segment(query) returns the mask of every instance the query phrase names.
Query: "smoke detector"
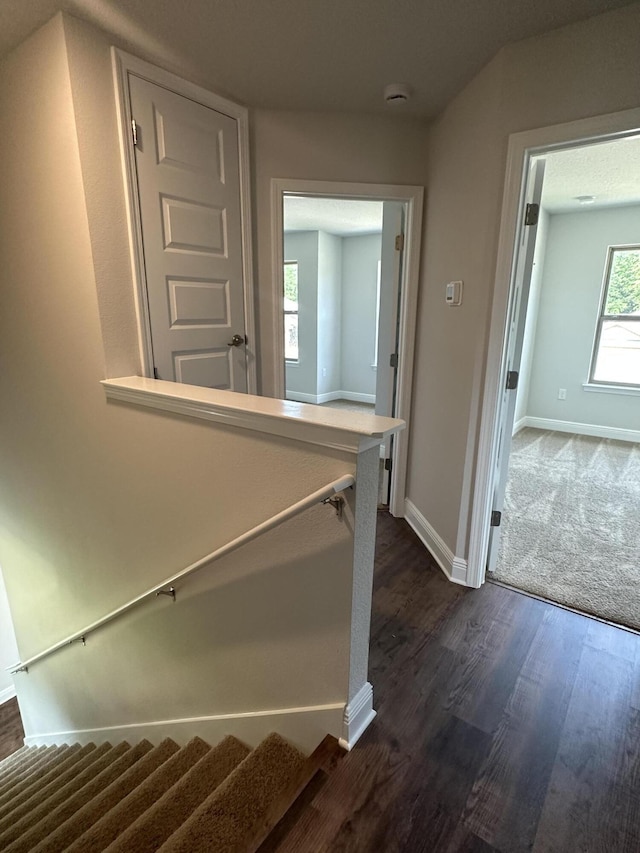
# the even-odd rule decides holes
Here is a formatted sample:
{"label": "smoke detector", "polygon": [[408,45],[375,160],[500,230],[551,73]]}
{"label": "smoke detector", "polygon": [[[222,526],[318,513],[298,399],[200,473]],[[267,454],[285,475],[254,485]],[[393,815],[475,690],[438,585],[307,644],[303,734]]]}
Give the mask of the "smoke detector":
{"label": "smoke detector", "polygon": [[384,90],[384,100],[388,103],[402,103],[409,100],[411,93],[411,89],[407,84],[401,83],[395,83],[393,84],[388,84]]}

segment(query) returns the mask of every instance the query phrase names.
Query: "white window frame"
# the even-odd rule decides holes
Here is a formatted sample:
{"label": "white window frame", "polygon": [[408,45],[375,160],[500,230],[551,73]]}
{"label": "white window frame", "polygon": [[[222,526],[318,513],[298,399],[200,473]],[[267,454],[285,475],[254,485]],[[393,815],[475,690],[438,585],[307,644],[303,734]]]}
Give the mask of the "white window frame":
{"label": "white window frame", "polygon": [[134,286],[140,354],[143,376],[154,379],[151,331],[136,173],[135,154],[132,142],[132,117],[128,80],[130,75],[136,76],[190,99],[237,121],[240,188],[240,197],[245,326],[247,345],[247,390],[249,394],[257,394],[257,358],[255,324],[250,192],[248,113],[246,108],[112,46],[111,51],[122,168],[124,181],[132,274]]}
{"label": "white window frame", "polygon": [[589,372],[588,385],[605,386],[616,389],[640,389],[640,383],[634,383],[611,380],[599,380],[594,377],[599,352],[602,329],[605,321],[616,320],[637,322],[640,332],[640,315],[613,315],[605,313],[609,290],[611,273],[615,252],[619,251],[632,250],[640,251],[640,244],[624,244],[620,245],[610,245],[607,250],[607,254],[595,333]]}
{"label": "white window frame", "polygon": [[291,259],[293,260],[285,260],[283,264],[283,292],[284,290],[284,268],[288,265],[296,264],[296,275],[298,287],[298,299],[297,301],[298,307],[296,311],[287,310],[285,307],[283,310],[283,315],[296,315],[298,319],[298,357],[295,359],[286,358],[286,364],[294,366],[300,364],[299,318],[300,314],[299,307],[300,303],[299,284],[299,264],[298,260]]}

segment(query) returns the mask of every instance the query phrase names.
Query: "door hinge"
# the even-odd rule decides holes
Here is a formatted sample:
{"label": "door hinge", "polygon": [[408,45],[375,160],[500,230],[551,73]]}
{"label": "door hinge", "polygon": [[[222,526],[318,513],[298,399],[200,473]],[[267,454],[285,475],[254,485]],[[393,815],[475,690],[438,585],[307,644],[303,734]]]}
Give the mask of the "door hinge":
{"label": "door hinge", "polygon": [[539,204],[527,204],[525,214],[525,226],[530,226],[537,225],[539,217]]}
{"label": "door hinge", "polygon": [[508,390],[514,390],[518,387],[519,374],[517,371],[507,371],[506,388]]}
{"label": "door hinge", "polygon": [[491,518],[490,527],[499,527],[501,524],[501,518],[502,512],[495,510],[491,512]]}
{"label": "door hinge", "polygon": [[138,130],[136,120],[132,118],[131,122],[132,138],[134,148],[138,146]]}
{"label": "door hinge", "polygon": [[403,251],[404,247],[404,234],[401,233],[396,236],[395,241],[395,247],[396,251]]}
{"label": "door hinge", "polygon": [[397,368],[399,360],[398,353],[393,353],[391,354],[390,355],[390,367],[393,368]]}
{"label": "door hinge", "polygon": [[384,469],[389,472],[393,471],[392,470],[393,462],[392,464],[392,459],[389,457],[384,460]]}

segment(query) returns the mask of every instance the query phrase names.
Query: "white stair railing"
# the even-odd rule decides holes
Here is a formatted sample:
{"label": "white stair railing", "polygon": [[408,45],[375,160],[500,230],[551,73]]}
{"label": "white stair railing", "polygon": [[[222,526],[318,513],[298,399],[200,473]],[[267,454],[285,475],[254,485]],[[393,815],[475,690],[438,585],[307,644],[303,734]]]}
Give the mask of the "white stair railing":
{"label": "white stair railing", "polygon": [[145,601],[160,596],[171,596],[175,601],[177,583],[241,547],[245,544],[319,503],[331,504],[336,510],[338,517],[342,517],[344,499],[338,494],[355,484],[355,477],[347,474],[331,482],[281,511],[163,581],[92,623],[80,631],[76,632],[23,662],[18,663],[9,668],[10,673],[28,672],[29,667],[67,646],[79,641],[84,645],[88,635],[125,614]]}

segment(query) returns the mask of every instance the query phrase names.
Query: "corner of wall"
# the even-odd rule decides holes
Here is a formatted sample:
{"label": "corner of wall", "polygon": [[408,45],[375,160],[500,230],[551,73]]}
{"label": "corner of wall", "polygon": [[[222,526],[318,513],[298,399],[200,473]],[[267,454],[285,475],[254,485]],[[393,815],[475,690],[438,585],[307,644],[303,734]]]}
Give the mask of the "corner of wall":
{"label": "corner of wall", "polygon": [[467,579],[467,559],[455,555],[435,529],[413,503],[409,498],[405,500],[405,519],[425,546],[445,575],[451,582],[465,586],[469,585]]}
{"label": "corner of wall", "polygon": [[91,245],[106,378],[140,374],[141,365],[123,178],[121,162],[109,36],[84,21],[65,13],[62,17],[80,162]]}

